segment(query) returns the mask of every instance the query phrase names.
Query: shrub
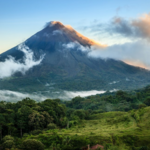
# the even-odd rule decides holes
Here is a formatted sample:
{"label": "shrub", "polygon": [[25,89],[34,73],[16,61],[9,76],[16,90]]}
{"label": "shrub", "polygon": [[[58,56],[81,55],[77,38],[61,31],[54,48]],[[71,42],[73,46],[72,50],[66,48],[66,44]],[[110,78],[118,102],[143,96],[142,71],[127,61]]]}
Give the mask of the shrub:
{"label": "shrub", "polygon": [[6,150],[8,147],[9,149],[13,147],[14,145],[14,138],[12,136],[8,135],[4,137],[3,140],[3,146]]}
{"label": "shrub", "polygon": [[77,136],[74,136],[71,138],[70,145],[72,145],[73,149],[72,147],[72,150],[80,149],[80,148],[85,146],[89,144],[90,142],[90,140],[86,137],[82,137],[75,135]]}
{"label": "shrub", "polygon": [[50,129],[57,129],[57,128],[56,124],[52,123],[51,123],[47,125],[47,128]]}
{"label": "shrub", "polygon": [[3,142],[7,141],[8,140],[14,141],[14,138],[12,136],[8,135],[7,135],[3,138]]}
{"label": "shrub", "polygon": [[72,127],[78,125],[80,123],[76,120],[72,121],[69,121],[69,127]]}
{"label": "shrub", "polygon": [[147,106],[146,104],[142,104],[138,105],[139,110],[140,109],[143,108]]}
{"label": "shrub", "polygon": [[22,147],[23,149],[26,150],[44,150],[44,146],[40,141],[33,139],[29,139],[24,141],[23,140]]}
{"label": "shrub", "polygon": [[3,145],[3,146],[5,149],[8,148],[10,149],[11,148],[14,146],[14,141],[10,140],[8,140],[4,142]]}
{"label": "shrub", "polygon": [[34,135],[38,135],[38,134],[42,133],[42,130],[34,130],[30,132],[30,133]]}
{"label": "shrub", "polygon": [[24,133],[23,136],[24,137],[28,137],[30,135],[28,133]]}

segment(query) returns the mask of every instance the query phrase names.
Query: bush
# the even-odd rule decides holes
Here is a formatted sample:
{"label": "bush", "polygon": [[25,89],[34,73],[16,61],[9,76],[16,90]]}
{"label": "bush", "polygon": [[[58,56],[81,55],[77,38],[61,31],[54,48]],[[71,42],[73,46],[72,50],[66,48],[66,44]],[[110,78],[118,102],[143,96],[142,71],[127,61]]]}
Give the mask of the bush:
{"label": "bush", "polygon": [[143,108],[147,106],[146,104],[141,104],[137,107],[140,109]]}
{"label": "bush", "polygon": [[3,142],[6,142],[8,140],[14,141],[14,138],[12,136],[8,135],[7,135],[3,138]]}
{"label": "bush", "polygon": [[30,133],[34,135],[38,135],[38,134],[42,133],[42,130],[34,130],[30,132]]}
{"label": "bush", "polygon": [[51,123],[47,125],[47,128],[50,129],[57,129],[57,128],[56,124],[52,123]]}
{"label": "bush", "polygon": [[22,148],[25,150],[44,150],[44,146],[40,141],[33,139],[30,139],[23,141]]}
{"label": "bush", "polygon": [[28,137],[30,135],[28,133],[24,133],[23,136],[24,137]]}
{"label": "bush", "polygon": [[74,136],[71,138],[70,145],[72,145],[72,150],[80,149],[80,148],[85,146],[89,144],[90,142],[90,140],[86,137]]}
{"label": "bush", "polygon": [[14,141],[10,140],[7,140],[7,141],[3,143],[3,147],[5,148],[9,148],[9,149],[13,147],[14,145]]}
{"label": "bush", "polygon": [[78,124],[78,121],[76,120],[72,121],[69,121],[69,127],[70,127],[74,126]]}
{"label": "bush", "polygon": [[13,147],[14,145],[14,138],[12,136],[8,135],[4,137],[3,140],[3,146],[6,150],[7,147],[9,149]]}

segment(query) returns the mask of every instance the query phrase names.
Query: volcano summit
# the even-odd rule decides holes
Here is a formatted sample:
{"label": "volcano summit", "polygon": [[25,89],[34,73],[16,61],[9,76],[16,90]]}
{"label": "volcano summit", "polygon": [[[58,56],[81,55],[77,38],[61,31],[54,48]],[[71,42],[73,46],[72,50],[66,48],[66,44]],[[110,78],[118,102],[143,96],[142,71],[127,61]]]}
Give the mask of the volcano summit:
{"label": "volcano summit", "polygon": [[[88,56],[89,51],[92,51],[93,46],[99,47],[101,49],[107,46],[95,42],[82,35],[76,31],[70,26],[66,26],[59,22],[54,21],[47,24],[44,29],[38,32],[25,41],[24,44],[26,48],[26,52],[32,53],[32,56],[27,58],[33,61],[28,61],[29,63],[33,62],[37,65],[29,67],[23,74],[21,69],[14,72],[11,78],[1,78],[0,83],[0,89],[20,91],[26,91],[30,92],[41,91],[45,91],[53,89],[74,90],[92,90],[94,89],[99,90],[122,89],[133,89],[142,87],[150,83],[150,71],[137,67],[132,66],[127,64],[122,61],[111,59],[93,58]],[[18,48],[18,45],[0,55],[0,65],[4,63],[13,58],[16,63],[25,64],[26,53]],[[0,66],[0,72],[2,71]],[[41,62],[39,63],[35,63],[36,62]]]}

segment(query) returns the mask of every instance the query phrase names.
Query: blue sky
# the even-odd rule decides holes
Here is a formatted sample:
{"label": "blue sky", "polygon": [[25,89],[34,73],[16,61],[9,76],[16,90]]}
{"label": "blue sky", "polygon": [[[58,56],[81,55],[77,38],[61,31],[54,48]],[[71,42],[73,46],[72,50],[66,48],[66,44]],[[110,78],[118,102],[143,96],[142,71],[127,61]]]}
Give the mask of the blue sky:
{"label": "blue sky", "polygon": [[[44,24],[47,22],[56,20],[61,22],[64,24],[68,24],[70,25],[81,33],[88,37],[105,44],[112,45],[116,43],[117,37],[112,38],[108,33],[104,33],[104,31],[100,34],[96,36],[87,30],[83,30],[83,27],[87,26],[92,26],[96,23],[100,23],[105,24],[109,23],[114,17],[118,16],[128,20],[134,19],[139,17],[144,14],[148,14],[150,11],[150,0],[127,0],[123,1],[117,0],[78,0],[74,1],[68,0],[0,0],[0,53],[5,51],[22,42],[29,37],[43,28]],[[120,39],[120,43],[128,40],[128,37],[122,37],[122,42]]]}

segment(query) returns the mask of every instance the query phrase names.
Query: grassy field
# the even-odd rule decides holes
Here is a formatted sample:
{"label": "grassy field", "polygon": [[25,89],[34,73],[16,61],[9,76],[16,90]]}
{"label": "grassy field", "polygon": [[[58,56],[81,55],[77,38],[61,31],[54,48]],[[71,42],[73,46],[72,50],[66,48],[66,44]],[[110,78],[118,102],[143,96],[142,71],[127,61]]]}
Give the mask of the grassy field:
{"label": "grassy field", "polygon": [[[83,120],[78,122],[78,124],[73,126],[68,129],[56,130],[57,134],[69,136],[73,136],[76,135],[81,136],[85,136],[87,137],[96,144],[96,143],[104,145],[108,144],[112,144],[113,146],[112,150],[113,149],[130,149],[128,150],[133,149],[133,147],[140,150],[141,149],[145,146],[146,146],[150,147],[150,107],[147,107],[136,110],[134,110],[127,112],[111,112],[101,113],[90,116],[90,120]],[[44,134],[50,135],[51,134],[51,130],[47,130]]]}

